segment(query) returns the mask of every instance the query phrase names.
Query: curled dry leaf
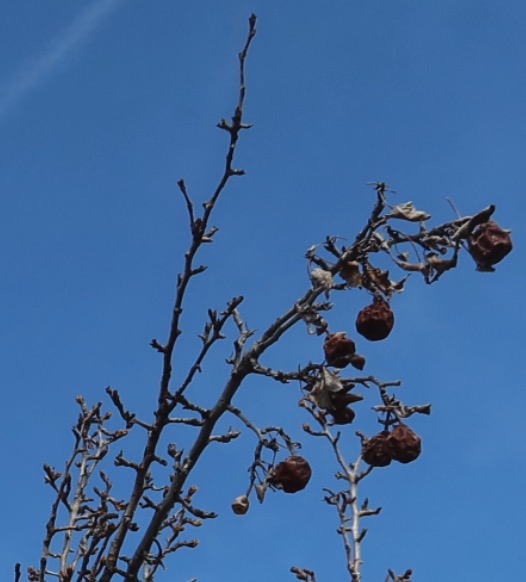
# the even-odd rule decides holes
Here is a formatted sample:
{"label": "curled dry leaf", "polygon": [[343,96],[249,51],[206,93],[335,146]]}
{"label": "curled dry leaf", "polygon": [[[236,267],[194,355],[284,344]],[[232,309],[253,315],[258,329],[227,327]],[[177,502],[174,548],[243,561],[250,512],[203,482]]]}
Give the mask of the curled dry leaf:
{"label": "curled dry leaf", "polygon": [[407,202],[398,205],[392,208],[391,212],[386,216],[389,218],[396,218],[414,222],[424,221],[429,219],[432,216],[423,211],[417,210],[414,206],[412,202]]}
{"label": "curled dry leaf", "polygon": [[[335,424],[346,424],[352,421],[351,416],[351,412],[345,412],[344,409],[350,404],[363,400],[363,396],[347,392],[355,386],[348,382],[344,384],[337,374],[323,367],[320,377],[310,391],[308,398],[320,408],[330,413],[335,419]],[[354,418],[354,413],[352,413],[352,418]],[[344,423],[339,421],[345,420]]]}
{"label": "curled dry leaf", "polygon": [[401,292],[404,290],[404,286],[407,276],[398,282],[389,280],[389,271],[376,268],[368,265],[365,274],[365,279],[368,284],[366,286],[372,291],[379,291],[387,297],[391,297],[396,292]]}
{"label": "curled dry leaf", "polygon": [[333,279],[331,273],[328,271],[320,268],[316,268],[311,271],[310,276],[314,286],[321,286],[325,290],[326,294],[333,288]]}
{"label": "curled dry leaf", "polygon": [[425,272],[427,268],[425,264],[421,263],[410,263],[410,262],[397,259],[393,259],[396,264],[402,269],[411,272]]}
{"label": "curled dry leaf", "polygon": [[341,391],[345,388],[337,372],[332,372],[324,367],[321,374],[321,385],[324,390],[333,393]]}
{"label": "curled dry leaf", "polygon": [[268,489],[268,485],[267,482],[256,485],[255,486],[256,496],[259,502],[263,503],[267,489]]}
{"label": "curled dry leaf", "polygon": [[427,282],[434,282],[445,272],[450,269],[456,267],[457,263],[457,258],[456,254],[450,259],[441,258],[436,252],[430,252],[425,256],[426,262],[426,269],[425,273]]}
{"label": "curled dry leaf", "polygon": [[362,281],[362,275],[360,271],[360,264],[355,261],[347,261],[342,267],[340,271],[340,277],[345,280],[346,284],[351,287],[358,288],[363,286]]}
{"label": "curled dry leaf", "polygon": [[310,391],[309,398],[312,401],[320,408],[325,409],[329,409],[332,404],[332,394],[345,390],[342,382],[338,375],[325,368],[323,368],[319,378],[314,384]]}

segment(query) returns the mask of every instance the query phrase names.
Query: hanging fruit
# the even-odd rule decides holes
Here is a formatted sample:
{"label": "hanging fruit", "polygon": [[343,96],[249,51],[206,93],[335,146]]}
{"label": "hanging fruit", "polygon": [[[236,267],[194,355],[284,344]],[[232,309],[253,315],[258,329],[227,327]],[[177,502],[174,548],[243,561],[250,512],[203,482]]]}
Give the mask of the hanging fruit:
{"label": "hanging fruit", "polygon": [[250,505],[248,497],[245,495],[241,495],[243,496],[239,496],[232,502],[231,507],[234,513],[238,515],[243,515],[247,513]]}
{"label": "hanging fruit", "polygon": [[334,424],[341,425],[352,423],[355,417],[355,412],[348,406],[352,403],[356,402],[360,397],[351,394],[340,392],[336,392],[331,397],[331,407],[328,409],[333,419]]}
{"label": "hanging fruit", "polygon": [[469,252],[477,264],[477,269],[481,271],[493,271],[492,266],[502,260],[512,249],[512,243],[509,230],[504,230],[495,221],[488,221],[476,227],[469,240]]}
{"label": "hanging fruit", "polygon": [[340,368],[344,368],[350,363],[352,358],[355,354],[356,349],[355,342],[351,339],[346,337],[345,332],[337,332],[328,335],[324,343],[323,348],[326,360],[328,365]]}
{"label": "hanging fruit", "polygon": [[302,456],[294,455],[281,462],[271,470],[268,481],[270,485],[280,489],[287,493],[294,493],[305,488],[311,477],[312,471],[308,462]]}
{"label": "hanging fruit", "polygon": [[365,462],[374,467],[381,467],[389,465],[392,459],[404,464],[409,463],[417,459],[421,452],[421,438],[405,424],[399,423],[391,432],[385,430],[368,439],[363,438],[362,447],[362,457]]}
{"label": "hanging fruit", "polygon": [[416,460],[421,452],[421,440],[419,436],[406,425],[401,423],[392,430],[389,439],[391,453],[394,460],[405,464]]}
{"label": "hanging fruit", "polygon": [[362,457],[365,462],[374,467],[383,467],[388,465],[392,462],[392,457],[389,442],[390,432],[386,430],[377,434],[366,441],[362,445]]}
{"label": "hanging fruit", "polygon": [[371,341],[377,341],[385,339],[390,333],[394,324],[394,315],[388,303],[380,297],[375,297],[373,303],[361,310],[358,315],[356,321],[356,328],[358,332],[367,339]]}

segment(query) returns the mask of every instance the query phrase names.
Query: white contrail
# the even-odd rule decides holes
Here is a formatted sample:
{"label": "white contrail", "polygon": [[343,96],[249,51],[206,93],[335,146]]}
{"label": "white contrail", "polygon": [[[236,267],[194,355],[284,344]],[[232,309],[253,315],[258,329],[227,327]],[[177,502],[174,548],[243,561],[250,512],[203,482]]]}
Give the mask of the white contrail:
{"label": "white contrail", "polygon": [[51,39],[41,55],[29,60],[23,64],[10,80],[0,86],[0,124],[6,117],[28,94],[46,81],[56,68],[67,60],[95,31],[102,23],[104,19],[112,14],[125,0],[96,0],[90,4],[75,18],[73,22]]}

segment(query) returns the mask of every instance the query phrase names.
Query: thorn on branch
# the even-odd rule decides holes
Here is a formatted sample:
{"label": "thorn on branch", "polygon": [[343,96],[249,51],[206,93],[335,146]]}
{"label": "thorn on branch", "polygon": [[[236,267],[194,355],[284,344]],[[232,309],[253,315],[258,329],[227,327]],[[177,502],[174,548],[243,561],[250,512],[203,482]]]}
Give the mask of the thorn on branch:
{"label": "thorn on branch", "polygon": [[165,466],[165,468],[168,464],[166,460],[156,455],[154,457],[154,461],[158,463],[162,466]]}
{"label": "thorn on branch", "polygon": [[138,464],[131,461],[129,461],[124,458],[123,451],[120,451],[114,461],[115,466],[122,466],[132,468],[136,471],[138,472],[140,469]]}
{"label": "thorn on branch", "polygon": [[109,385],[106,389],[106,392],[109,396],[115,406],[118,410],[121,416],[126,423],[126,428],[128,429],[132,427],[136,415],[130,412],[125,409],[121,399],[118,391],[113,389]]}
{"label": "thorn on branch", "polygon": [[356,542],[359,543],[363,540],[366,535],[368,531],[368,529],[366,528],[364,528],[357,537]]}
{"label": "thorn on branch", "polygon": [[360,517],[374,516],[380,514],[382,509],[383,508],[379,507],[373,510],[371,509],[361,510],[360,513]]}
{"label": "thorn on branch", "polygon": [[219,230],[218,226],[213,226],[209,231],[202,236],[201,241],[201,242],[205,243],[209,243],[213,242],[213,237]]}
{"label": "thorn on branch", "polygon": [[387,582],[390,580],[393,582],[411,582],[411,578],[413,573],[411,569],[406,570],[406,572],[400,576],[396,575],[390,568],[388,571],[388,577],[387,577],[385,582]]}
{"label": "thorn on branch", "polygon": [[141,506],[141,508],[145,509],[149,508],[154,510],[154,511],[158,510],[159,506],[160,505],[156,503],[146,495],[142,495],[142,500],[139,505]]}
{"label": "thorn on branch", "polygon": [[360,483],[359,482],[370,474],[374,468],[372,465],[369,465],[366,469],[360,472],[356,477],[356,483]]}
{"label": "thorn on branch", "polygon": [[44,464],[45,479],[45,483],[50,485],[56,492],[57,490],[56,482],[62,475],[62,473],[56,471],[54,468],[47,464]]}
{"label": "thorn on branch", "polygon": [[306,582],[316,582],[316,575],[312,570],[295,567],[291,567],[290,571],[296,575],[296,579]]}
{"label": "thorn on branch", "polygon": [[165,346],[161,345],[155,338],[151,340],[150,345],[152,347],[161,353],[165,353],[166,349]]}
{"label": "thorn on branch", "polygon": [[225,131],[232,132],[233,127],[226,121],[227,120],[223,118],[218,122],[217,127],[220,129],[227,130]]}
{"label": "thorn on branch", "polygon": [[[203,265],[200,265],[200,266],[190,271],[190,275],[193,276],[197,275],[203,272],[207,269],[207,266]],[[211,240],[209,241],[205,241],[203,236],[202,242],[211,242]]]}
{"label": "thorn on branch", "polygon": [[186,203],[189,215],[191,231],[194,232],[195,219],[194,216],[193,204],[187,192],[185,181],[181,178],[177,183],[184,197]]}
{"label": "thorn on branch", "polygon": [[254,36],[256,32],[255,28],[256,24],[257,18],[256,14],[252,13],[251,14],[249,18],[249,32],[250,36]]}
{"label": "thorn on branch", "polygon": [[184,451],[182,448],[181,450],[177,449],[177,448],[176,444],[172,443],[170,443],[167,448],[167,453],[170,457],[174,459],[176,466],[179,466]]}
{"label": "thorn on branch", "polygon": [[179,497],[178,500],[184,508],[187,511],[196,517],[204,520],[209,519],[214,519],[218,517],[218,514],[214,512],[207,512],[195,507],[191,504],[191,500],[193,496],[198,490],[196,486],[191,486],[186,497]]}

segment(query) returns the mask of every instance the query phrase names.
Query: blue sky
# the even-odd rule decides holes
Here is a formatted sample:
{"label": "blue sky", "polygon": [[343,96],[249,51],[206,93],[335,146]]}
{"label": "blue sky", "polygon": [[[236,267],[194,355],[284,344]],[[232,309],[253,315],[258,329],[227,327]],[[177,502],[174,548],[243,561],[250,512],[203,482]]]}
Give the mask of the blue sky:
{"label": "blue sky", "polygon": [[[404,294],[394,297],[395,329],[387,341],[359,346],[368,359],[368,372],[386,380],[402,379],[407,402],[433,402],[433,414],[412,423],[423,439],[424,455],[414,464],[374,471],[363,487],[372,504],[384,506],[381,516],[371,519],[364,549],[364,581],[383,580],[388,567],[401,571],[412,566],[418,581],[520,580],[523,575],[526,458],[522,364],[524,337],[524,194],[526,5],[519,0],[497,3],[484,0],[329,2],[210,1],[194,2],[115,0],[38,2],[23,0],[3,5],[0,20],[0,159],[1,340],[0,369],[3,399],[1,516],[5,531],[0,569],[8,580],[14,563],[37,564],[51,497],[43,484],[42,463],[60,467],[70,449],[70,427],[76,419],[75,395],[82,394],[91,402],[105,400],[104,387],[112,385],[147,419],[154,407],[161,359],[148,345],[151,338],[165,338],[176,277],[188,237],[186,211],[175,184],[183,176],[195,201],[207,199],[221,174],[227,138],[214,124],[231,114],[237,95],[237,53],[244,42],[250,11],[258,15],[258,34],[249,56],[246,119],[255,126],[240,139],[237,162],[248,174],[231,183],[215,214],[218,238],[200,257],[210,268],[195,284],[185,314],[185,353],[191,355],[209,307],[220,309],[233,295],[245,295],[242,312],[251,327],[262,330],[309,286],[304,251],[330,234],[352,238],[367,218],[374,197],[366,182],[385,180],[398,192],[392,202],[413,201],[440,222],[454,218],[447,197],[466,215],[495,202],[497,222],[513,230],[514,252],[491,274],[477,273],[469,256],[463,256],[458,269],[430,288],[413,275]],[[335,515],[321,501],[322,487],[333,484],[334,466],[328,449],[302,434],[303,413],[297,409],[298,390],[251,380],[237,401],[261,424],[285,422],[314,466],[310,488],[294,496],[276,493],[241,518],[230,514],[230,501],[244,490],[254,443],[250,435],[204,459],[195,476],[202,506],[222,516],[195,533],[203,540],[199,549],[180,553],[159,580],[239,581],[288,580],[291,564],[315,569],[320,582],[346,579]],[[291,369],[320,355],[320,341],[299,329],[269,355],[269,363]],[[330,327],[352,331],[356,314],[369,300],[355,290],[338,298]],[[213,358],[197,389],[209,400],[220,386],[231,344],[225,343]],[[349,457],[357,453],[349,430]]]}

